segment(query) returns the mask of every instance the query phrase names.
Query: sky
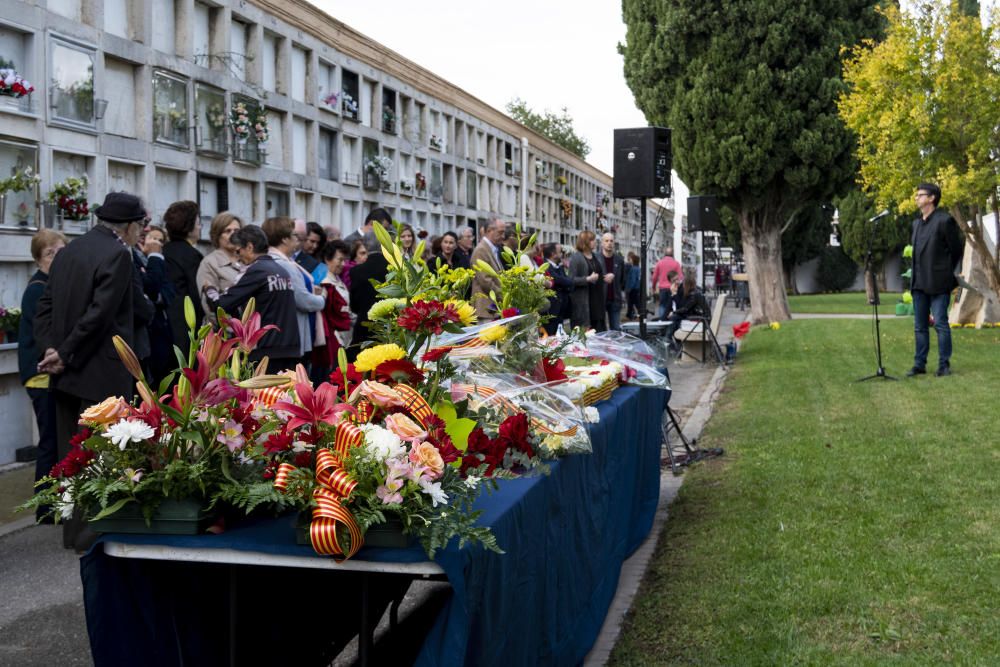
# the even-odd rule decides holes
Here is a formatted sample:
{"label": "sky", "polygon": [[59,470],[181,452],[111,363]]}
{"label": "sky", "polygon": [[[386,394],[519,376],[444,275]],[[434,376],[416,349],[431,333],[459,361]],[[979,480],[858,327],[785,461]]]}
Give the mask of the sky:
{"label": "sky", "polygon": [[310,0],[315,5],[342,22],[440,76],[503,112],[508,101],[520,96],[535,112],[549,110],[558,113],[566,106],[576,130],[592,147],[586,161],[613,176],[613,132],[614,128],[645,127],[648,123],[635,105],[633,95],[625,83],[622,60],[615,46],[626,38],[619,0],[511,0],[501,3],[478,0],[433,0],[429,3],[412,0],[381,0],[373,3],[354,0]]}

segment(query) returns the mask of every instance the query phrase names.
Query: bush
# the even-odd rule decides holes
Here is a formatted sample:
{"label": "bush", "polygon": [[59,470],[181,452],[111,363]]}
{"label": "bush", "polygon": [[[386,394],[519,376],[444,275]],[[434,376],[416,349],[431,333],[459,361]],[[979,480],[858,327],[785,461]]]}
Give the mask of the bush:
{"label": "bush", "polygon": [[840,292],[852,286],[857,275],[858,267],[852,259],[838,246],[831,246],[824,249],[821,253],[816,275],[816,280],[825,291],[834,292]]}

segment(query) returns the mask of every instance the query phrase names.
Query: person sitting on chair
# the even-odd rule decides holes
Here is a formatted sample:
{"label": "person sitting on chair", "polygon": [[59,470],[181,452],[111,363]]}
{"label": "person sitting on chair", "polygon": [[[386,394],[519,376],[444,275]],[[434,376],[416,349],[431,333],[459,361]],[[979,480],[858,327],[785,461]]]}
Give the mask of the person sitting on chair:
{"label": "person sitting on chair", "polygon": [[676,356],[680,355],[683,345],[675,339],[674,335],[683,320],[692,317],[708,317],[708,307],[704,295],[698,286],[694,269],[687,268],[683,270],[683,283],[676,280],[672,281],[670,288],[672,295],[673,311],[667,318],[668,323],[666,333],[668,344]]}

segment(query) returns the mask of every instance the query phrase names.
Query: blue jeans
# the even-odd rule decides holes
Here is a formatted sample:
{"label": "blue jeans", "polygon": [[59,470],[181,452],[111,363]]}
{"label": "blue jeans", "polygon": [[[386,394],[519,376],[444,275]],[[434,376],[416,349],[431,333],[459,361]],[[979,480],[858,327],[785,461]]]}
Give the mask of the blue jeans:
{"label": "blue jeans", "polygon": [[609,330],[617,331],[621,330],[620,322],[621,314],[621,302],[615,301],[606,304],[607,317]]}
{"label": "blue jeans", "polygon": [[938,347],[938,368],[948,366],[952,350],[951,333],[947,314],[950,297],[949,293],[930,295],[920,290],[912,290],[914,314],[915,348],[914,367],[925,368],[929,349],[929,315],[933,315],[935,321],[934,326],[937,335]]}
{"label": "blue jeans", "polygon": [[671,309],[671,304],[672,294],[670,289],[661,289],[658,291],[659,297],[659,301],[656,318],[659,321],[665,320]]}

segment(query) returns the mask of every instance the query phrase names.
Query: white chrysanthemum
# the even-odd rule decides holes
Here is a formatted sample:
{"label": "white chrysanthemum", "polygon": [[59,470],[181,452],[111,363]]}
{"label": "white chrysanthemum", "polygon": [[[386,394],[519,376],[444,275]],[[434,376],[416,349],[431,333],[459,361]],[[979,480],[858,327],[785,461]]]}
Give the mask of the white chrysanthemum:
{"label": "white chrysanthemum", "polygon": [[420,478],[419,483],[423,492],[431,497],[432,501],[432,506],[436,507],[440,504],[447,504],[448,500],[448,495],[444,492],[440,483],[431,481],[426,478]]}
{"label": "white chrysanthemum", "polygon": [[153,437],[154,431],[149,425],[141,421],[135,421],[124,419],[109,427],[103,436],[109,439],[123,451],[130,442],[139,442]]}
{"label": "white chrysanthemum", "polygon": [[589,406],[585,407],[583,411],[585,420],[590,423],[599,423],[600,419],[599,413],[596,407]]}
{"label": "white chrysanthemum", "polygon": [[367,450],[380,462],[390,458],[397,458],[406,454],[406,449],[399,437],[386,429],[373,424],[367,424],[360,427],[364,435]]}
{"label": "white chrysanthemum", "polygon": [[481,481],[480,478],[474,475],[469,475],[464,482],[467,487],[473,489],[477,487]]}
{"label": "white chrysanthemum", "polygon": [[74,503],[71,489],[67,487],[61,497],[61,502],[59,505],[59,511],[62,520],[68,520],[73,517]]}

